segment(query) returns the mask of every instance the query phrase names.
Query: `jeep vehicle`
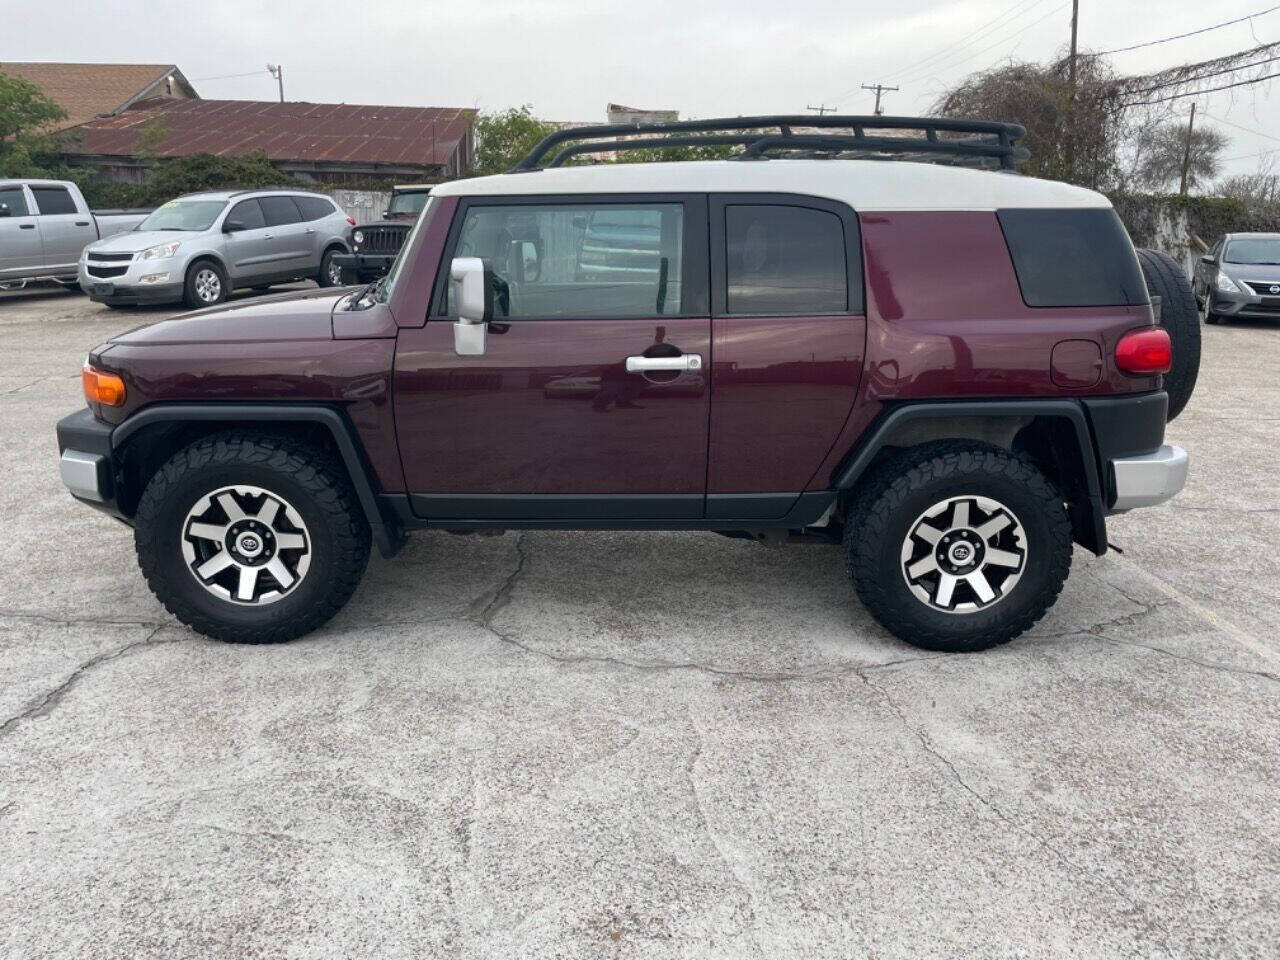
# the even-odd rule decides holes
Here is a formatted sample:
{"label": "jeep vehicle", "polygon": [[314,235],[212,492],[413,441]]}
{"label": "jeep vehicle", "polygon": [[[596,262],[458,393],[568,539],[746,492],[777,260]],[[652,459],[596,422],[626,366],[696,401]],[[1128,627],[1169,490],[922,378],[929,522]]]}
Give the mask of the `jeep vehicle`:
{"label": "jeep vehicle", "polygon": [[1230,233],[1218,240],[1197,263],[1193,284],[1197,300],[1203,306],[1205,324],[1218,324],[1220,320],[1239,317],[1275,319],[1280,316],[1280,233]]}
{"label": "jeep vehicle", "polygon": [[381,221],[353,226],[350,237],[350,253],[337,256],[334,262],[343,272],[343,281],[353,283],[366,283],[382,276],[389,270],[404,243],[406,237],[427,203],[432,187],[428,185],[399,185],[393,187],[391,199]]}
{"label": "jeep vehicle", "polygon": [[[313,291],[182,315],[113,337],[90,353],[83,374],[88,406],[58,423],[61,477],[74,496],[133,525],[137,557],[149,586],[176,618],[210,636],[235,642],[281,642],[318,627],[347,602],[363,574],[371,544],[390,557],[410,530],[605,529],[712,531],[741,538],[840,543],[853,588],[874,617],[907,643],[950,652],[987,648],[1025,632],[1059,596],[1077,543],[1100,556],[1107,550],[1107,515],[1164,502],[1185,484],[1187,453],[1164,442],[1165,421],[1188,401],[1198,364],[1199,323],[1188,280],[1167,257],[1136,252],[1107,198],[1088,189],[1016,175],[1021,127],[991,122],[831,116],[742,118],[633,126],[634,140],[616,141],[617,127],[579,128],[552,133],[510,173],[437,186],[388,276],[360,291]],[[737,144],[734,160],[568,166],[567,156],[631,145]],[[973,161],[999,162],[1004,172],[972,168]]]}
{"label": "jeep vehicle", "polygon": [[79,260],[79,286],[95,301],[115,307],[145,303],[185,302],[190,307],[212,306],[223,302],[235,288],[265,289],[275,283],[314,279],[321,287],[339,286],[343,280],[333,258],[346,250],[345,234],[354,221],[345,215],[328,196],[292,190],[266,189],[237,191],[215,191],[185,195],[160,206],[130,232],[88,245]]}
{"label": "jeep vehicle", "polygon": [[151,210],[90,210],[78,187],[70,181],[38,179],[0,180],[0,289],[23,288],[28,282],[53,281],[73,290],[77,284],[77,266],[86,244],[132,229],[149,214]]}

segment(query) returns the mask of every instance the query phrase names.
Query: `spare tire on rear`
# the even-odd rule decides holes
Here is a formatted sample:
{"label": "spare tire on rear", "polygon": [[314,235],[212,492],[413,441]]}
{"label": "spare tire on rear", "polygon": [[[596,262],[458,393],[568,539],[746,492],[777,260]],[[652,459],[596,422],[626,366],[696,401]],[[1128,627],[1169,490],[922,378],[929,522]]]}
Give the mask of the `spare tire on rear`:
{"label": "spare tire on rear", "polygon": [[1160,324],[1167,330],[1172,343],[1173,357],[1172,369],[1164,377],[1164,386],[1169,398],[1167,419],[1172,420],[1181,413],[1194,391],[1200,363],[1201,335],[1199,312],[1191,283],[1176,260],[1167,254],[1150,249],[1137,249],[1137,254],[1150,295],[1159,297],[1161,304]]}

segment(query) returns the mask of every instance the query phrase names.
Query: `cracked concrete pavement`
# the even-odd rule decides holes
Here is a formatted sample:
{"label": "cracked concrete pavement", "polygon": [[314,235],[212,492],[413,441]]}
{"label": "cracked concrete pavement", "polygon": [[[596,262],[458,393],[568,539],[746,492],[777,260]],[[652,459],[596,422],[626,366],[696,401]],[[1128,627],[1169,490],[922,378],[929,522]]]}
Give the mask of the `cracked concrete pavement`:
{"label": "cracked concrete pavement", "polygon": [[172,621],[143,586],[127,529],[73,503],[58,484],[52,424],[79,404],[78,365],[89,346],[164,311],[110,312],[65,293],[0,294],[0,421],[8,459],[0,506],[0,955],[7,957],[817,957],[1273,957],[1280,938],[1280,604],[1277,420],[1264,415],[1280,407],[1280,323],[1207,327],[1201,385],[1188,410],[1168,431],[1193,454],[1191,485],[1176,502],[1113,520],[1111,538],[1126,551],[1100,560],[1079,552],[1061,600],[1031,635],[993,652],[952,658],[912,649],[887,636],[858,605],[831,547],[766,548],[705,534],[524,532],[491,539],[420,534],[395,562],[375,558],[355,599],[324,631],[284,647],[242,648],[206,641]]}

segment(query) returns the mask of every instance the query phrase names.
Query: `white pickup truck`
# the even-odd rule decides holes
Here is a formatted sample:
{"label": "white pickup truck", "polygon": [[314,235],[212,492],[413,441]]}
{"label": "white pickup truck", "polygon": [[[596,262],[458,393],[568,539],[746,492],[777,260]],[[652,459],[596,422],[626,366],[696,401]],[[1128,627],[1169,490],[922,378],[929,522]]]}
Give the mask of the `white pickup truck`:
{"label": "white pickup truck", "polygon": [[77,286],[78,261],[85,246],[93,241],[132,229],[146,217],[148,210],[90,211],[78,187],[70,181],[18,179],[0,181],[0,289],[20,288],[30,281],[51,280],[69,287]]}

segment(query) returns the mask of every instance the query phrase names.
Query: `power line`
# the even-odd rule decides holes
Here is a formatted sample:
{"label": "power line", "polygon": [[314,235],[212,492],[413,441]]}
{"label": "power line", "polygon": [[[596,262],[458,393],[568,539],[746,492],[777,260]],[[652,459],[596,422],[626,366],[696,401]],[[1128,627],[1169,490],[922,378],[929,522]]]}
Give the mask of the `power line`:
{"label": "power line", "polygon": [[882,94],[886,92],[897,92],[900,88],[897,86],[886,86],[880,83],[870,84],[863,83],[860,87],[865,90],[875,91],[875,105],[873,113],[876,117],[882,115],[881,102]]}
{"label": "power line", "polygon": [[1125,95],[1141,94],[1153,92],[1172,86],[1192,82],[1196,82],[1225,74],[1237,72],[1280,60],[1280,54],[1252,63],[1230,66],[1192,78],[1183,77],[1144,88],[1128,89],[1124,91]]}
{"label": "power line", "polygon": [[1082,54],[1081,56],[1095,57],[1106,56],[1165,43],[1209,32],[1253,19],[1270,13],[1280,9],[1280,4],[1239,18],[1180,34],[1111,50]]}
{"label": "power line", "polygon": [[1156,104],[1192,96],[1197,96],[1254,84],[1280,76],[1279,72],[1212,88],[1184,92],[1150,100],[1123,104],[1121,108],[1126,109],[1132,107]]}
{"label": "power line", "polygon": [[[1016,38],[1065,8],[1069,3],[1062,4],[1018,30],[1002,37],[998,36],[1002,29],[1011,25],[1017,20],[1041,7],[1048,0],[1040,0],[1031,6],[1000,24],[992,31],[984,31],[981,36],[974,35],[972,41],[962,45],[941,57],[928,58],[904,69],[891,74],[885,79],[910,82],[934,71],[949,71],[989,52],[993,46],[1006,43]],[[977,50],[958,60],[953,58],[958,54],[966,54],[966,49],[976,43],[980,44]]]}
{"label": "power line", "polygon": [[204,82],[227,79],[240,78],[254,76],[261,76],[263,72],[262,69],[248,73],[243,73],[239,74],[227,75],[199,78],[193,78],[190,82]]}
{"label": "power line", "polygon": [[971,39],[975,39],[994,25],[997,29],[1010,21],[1008,15],[1020,7],[1025,8],[1031,3],[1030,8],[1024,9],[1012,19],[1016,19],[1043,3],[1046,0],[1020,0],[994,18],[952,43],[948,44],[914,64],[908,64],[888,73],[885,78],[890,79],[910,73],[924,65],[940,59],[946,59],[959,49],[967,47]]}
{"label": "power line", "polygon": [[1210,114],[1205,111],[1201,111],[1204,116],[1217,122],[1225,124],[1241,131],[1275,141],[1280,142],[1280,138],[1267,133],[1240,125],[1227,119]]}

